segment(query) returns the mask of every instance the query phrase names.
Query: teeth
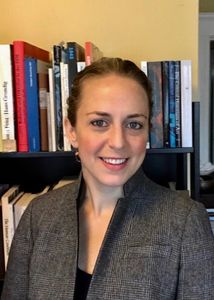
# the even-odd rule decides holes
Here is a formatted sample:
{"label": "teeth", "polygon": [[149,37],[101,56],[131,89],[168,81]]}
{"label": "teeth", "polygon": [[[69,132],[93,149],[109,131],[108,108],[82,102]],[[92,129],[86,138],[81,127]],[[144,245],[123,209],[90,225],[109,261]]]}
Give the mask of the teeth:
{"label": "teeth", "polygon": [[110,164],[118,165],[123,163],[127,160],[125,159],[123,159],[109,158],[103,158],[104,161]]}

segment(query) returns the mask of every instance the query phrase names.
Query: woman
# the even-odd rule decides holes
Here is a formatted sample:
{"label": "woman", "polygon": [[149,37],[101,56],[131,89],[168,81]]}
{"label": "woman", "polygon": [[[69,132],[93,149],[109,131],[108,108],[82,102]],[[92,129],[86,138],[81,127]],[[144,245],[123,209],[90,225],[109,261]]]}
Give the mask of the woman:
{"label": "woman", "polygon": [[145,155],[148,136],[151,101],[151,90],[147,77],[131,61],[104,58],[79,73],[74,83],[69,101],[68,118],[65,123],[68,138],[82,164],[82,174],[77,182],[46,194],[31,203],[22,218],[13,241],[2,298],[6,300],[19,299],[52,299],[111,299],[116,300],[125,299],[166,300],[179,299],[212,300],[214,293],[214,241],[206,211],[200,204],[190,199],[183,199],[175,192],[151,182],[144,174],[141,168]]}

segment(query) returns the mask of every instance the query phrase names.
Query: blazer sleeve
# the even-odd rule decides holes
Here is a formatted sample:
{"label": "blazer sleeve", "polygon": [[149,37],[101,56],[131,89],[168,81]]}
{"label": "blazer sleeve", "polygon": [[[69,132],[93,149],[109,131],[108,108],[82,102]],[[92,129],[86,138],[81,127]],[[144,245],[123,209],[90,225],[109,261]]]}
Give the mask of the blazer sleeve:
{"label": "blazer sleeve", "polygon": [[183,235],[181,250],[181,260],[177,293],[177,300],[191,299],[198,300],[212,300],[214,296],[214,238],[209,221],[207,213],[203,206],[195,201],[190,210],[187,218]]}
{"label": "blazer sleeve", "polygon": [[1,299],[2,300],[11,300],[20,299],[24,300],[27,299],[28,287],[29,262],[30,260],[33,244],[32,240],[31,223],[31,215],[32,207],[31,203],[24,213],[21,219],[14,236],[10,251],[8,262]]}

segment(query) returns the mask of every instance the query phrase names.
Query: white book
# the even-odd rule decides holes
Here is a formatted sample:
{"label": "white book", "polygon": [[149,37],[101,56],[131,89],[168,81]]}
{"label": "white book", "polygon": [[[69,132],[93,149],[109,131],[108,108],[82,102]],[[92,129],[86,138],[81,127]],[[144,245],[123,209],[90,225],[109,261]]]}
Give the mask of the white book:
{"label": "white book", "polygon": [[23,193],[23,194],[14,205],[14,215],[15,229],[16,229],[18,225],[23,214],[27,207],[33,199],[40,195],[45,193],[49,190],[49,186],[47,186],[42,192],[38,193]]}
{"label": "white book", "polygon": [[49,95],[47,99],[47,106],[48,124],[48,135],[50,136],[49,139],[49,151],[56,151],[56,130],[55,111],[55,106],[54,89],[54,85],[53,68],[49,68],[48,70],[49,86]]}
{"label": "white book", "polygon": [[1,198],[2,209],[2,213],[3,233],[4,250],[5,266],[5,270],[6,268],[10,249],[15,230],[14,215],[14,205],[19,198],[23,195],[23,192],[20,192],[19,187],[18,185],[11,187]]}
{"label": "white book", "polygon": [[77,72],[78,72],[82,71],[85,67],[86,65],[85,61],[78,61],[77,64]]}
{"label": "white book", "polygon": [[143,72],[144,72],[147,77],[148,73],[147,61],[141,61],[140,63],[140,67]]}
{"label": "white book", "polygon": [[181,83],[181,133],[182,147],[192,147],[193,145],[192,118],[192,68],[191,61],[189,60],[182,60],[180,61]]}
{"label": "white book", "polygon": [[68,64],[63,62],[60,62],[60,66],[61,82],[61,96],[62,112],[63,130],[63,135],[64,151],[69,151],[71,150],[71,146],[69,141],[67,138],[65,129],[65,125],[64,121],[66,117],[67,119],[67,110],[68,106],[67,104],[67,100],[69,96],[69,92],[68,73]]}
{"label": "white book", "polygon": [[[141,61],[140,63],[140,67],[143,72],[144,72],[147,77],[148,75],[148,68],[147,61]],[[150,141],[148,140],[146,145],[146,149],[150,149]]]}
{"label": "white book", "polygon": [[2,143],[3,151],[6,152],[16,151],[15,129],[14,118],[14,99],[13,86],[12,63],[12,54],[11,45],[7,44],[0,44],[0,105],[1,121],[2,139]]}

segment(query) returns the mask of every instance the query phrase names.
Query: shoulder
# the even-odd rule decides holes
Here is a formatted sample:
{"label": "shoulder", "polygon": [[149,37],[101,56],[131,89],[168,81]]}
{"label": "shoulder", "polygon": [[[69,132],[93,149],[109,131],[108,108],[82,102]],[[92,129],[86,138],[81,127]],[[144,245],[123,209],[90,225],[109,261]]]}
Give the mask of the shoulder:
{"label": "shoulder", "polygon": [[68,203],[72,201],[78,194],[78,187],[79,189],[78,181],[75,181],[71,183],[59,188],[48,191],[48,192],[37,197],[32,201],[30,205],[35,209],[44,209],[51,206],[57,208],[57,207],[61,207],[61,205],[68,205]]}
{"label": "shoulder", "polygon": [[78,194],[78,190],[79,186],[77,181],[73,183],[69,184],[58,189],[52,190],[36,198],[29,204],[22,217],[20,223],[24,226],[29,226],[29,223],[32,228],[44,228],[48,226],[55,226],[61,220],[67,221],[65,220],[69,219],[70,220],[72,216],[76,216],[76,199]]}
{"label": "shoulder", "polygon": [[163,186],[161,186],[152,181],[145,176],[143,179],[143,183],[139,184],[137,190],[135,194],[137,201],[137,205],[136,210],[138,215],[144,215],[145,210],[154,222],[158,222],[160,224],[167,224],[171,227],[179,229],[184,228],[188,222],[194,227],[193,223],[197,221],[197,225],[199,222],[204,223],[206,227],[209,227],[208,215],[206,210],[203,204],[199,202],[192,199],[191,198],[188,191],[175,191]]}

